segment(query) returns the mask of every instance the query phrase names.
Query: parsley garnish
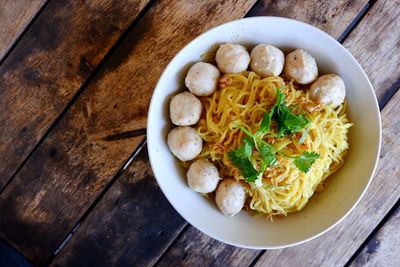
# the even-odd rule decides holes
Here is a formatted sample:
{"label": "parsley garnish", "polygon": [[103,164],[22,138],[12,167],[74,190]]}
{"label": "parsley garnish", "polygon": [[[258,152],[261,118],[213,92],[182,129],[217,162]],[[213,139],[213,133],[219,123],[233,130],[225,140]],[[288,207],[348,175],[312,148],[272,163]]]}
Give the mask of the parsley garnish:
{"label": "parsley garnish", "polygon": [[266,168],[266,164],[262,164],[260,171],[257,171],[253,165],[250,159],[251,158],[243,158],[244,154],[241,154],[238,149],[228,152],[228,155],[231,163],[237,167],[238,167],[245,181],[254,183],[258,186],[262,186],[266,188],[285,188],[291,185],[280,186],[276,186],[278,187],[265,185],[262,182],[262,176]]}
{"label": "parsley garnish", "polygon": [[245,158],[249,158],[252,154],[253,142],[254,141],[247,137],[243,139],[243,145],[242,145],[237,149],[235,153],[241,158],[243,159]]}
{"label": "parsley garnish", "polygon": [[275,118],[278,123],[278,128],[279,130],[277,135],[278,137],[282,137],[284,135],[289,135],[296,132],[300,131],[308,126],[311,122],[311,121],[308,117],[303,114],[294,114],[291,109],[287,106],[283,104],[278,107],[275,117]]}
{"label": "parsley garnish", "polygon": [[270,130],[271,121],[272,113],[265,112],[263,116],[263,118],[260,127],[259,132],[266,133],[268,133]]}
{"label": "parsley garnish", "polygon": [[[277,149],[266,142],[257,136],[252,134],[244,128],[235,124],[242,131],[247,134],[247,137],[243,139],[243,144],[235,150],[228,152],[228,154],[230,161],[234,166],[238,167],[242,175],[246,181],[260,184],[264,172],[267,166],[274,167],[277,162],[277,154],[289,158],[293,158],[296,166],[302,172],[306,173],[310,170],[311,166],[320,156],[318,153],[314,152],[303,151],[300,156],[294,156],[288,155]],[[253,153],[253,148],[256,148],[262,158],[262,162],[260,171],[257,171],[251,160]]]}
{"label": "parsley garnish", "polygon": [[259,129],[258,132],[264,133],[268,133],[270,130],[271,121],[273,116],[275,115],[276,111],[283,102],[283,101],[286,96],[281,90],[280,86],[275,93],[277,94],[276,99],[277,99],[273,107],[272,107],[270,112],[265,112]]}
{"label": "parsley garnish", "polygon": [[238,167],[243,177],[245,177],[245,180],[250,182],[254,182],[257,178],[258,172],[254,167],[251,161],[250,160],[251,155],[252,157],[253,149],[253,145],[249,140],[248,138],[244,138],[243,143],[240,147],[235,150],[228,152],[228,155],[230,160],[232,164]]}
{"label": "parsley garnish", "polygon": [[301,155],[299,156],[294,156],[288,155],[277,149],[266,142],[257,136],[252,134],[246,129],[236,124],[234,125],[236,126],[250,137],[254,139],[258,142],[260,143],[259,147],[259,151],[262,156],[262,152],[260,151],[260,147],[264,147],[264,151],[268,151],[270,154],[277,155],[274,153],[277,153],[284,157],[291,158],[295,159],[295,164],[298,169],[305,173],[307,173],[309,170],[311,166],[320,155],[318,153],[314,152],[303,151]]}
{"label": "parsley garnish", "polygon": [[301,170],[306,173],[308,172],[311,167],[311,166],[315,161],[317,159],[320,157],[320,154],[313,152],[303,151],[303,152],[300,156],[296,158],[294,162],[297,168]]}
{"label": "parsley garnish", "polygon": [[[284,135],[289,135],[293,133],[298,132],[302,130],[308,126],[312,121],[312,120],[304,114],[294,114],[291,108],[287,106],[285,100],[286,96],[279,86],[276,92],[276,101],[270,112],[266,112],[263,117],[259,131],[263,133],[268,133],[270,130],[271,120],[274,119],[278,124],[278,132],[277,136],[281,137]],[[296,106],[292,105],[290,107],[294,107],[310,115],[308,112]]]}
{"label": "parsley garnish", "polygon": [[[285,134],[291,134],[304,129],[313,121],[304,114],[294,114],[291,109],[287,106],[284,100],[286,96],[278,87],[277,92],[276,101],[270,112],[265,112],[259,128],[256,134],[252,134],[246,129],[234,123],[234,125],[247,135],[243,140],[243,144],[236,149],[228,152],[228,156],[232,164],[240,169],[241,174],[246,181],[255,183],[258,186],[262,186],[266,188],[284,188],[291,185],[273,187],[262,184],[262,177],[268,165],[272,167],[276,165],[278,155],[288,158],[294,159],[295,166],[301,171],[306,173],[310,170],[311,166],[320,156],[318,153],[314,152],[303,151],[300,156],[294,156],[288,155],[277,149],[260,138],[263,134],[270,132],[272,118],[278,122],[278,138]],[[262,159],[259,170],[254,167],[253,160],[253,148],[259,153]],[[303,144],[307,134],[306,129],[299,141]],[[301,108],[294,106],[294,107],[302,110]],[[303,111],[309,115],[309,112]]]}
{"label": "parsley garnish", "polygon": [[258,150],[262,158],[265,165],[270,166],[272,167],[276,165],[277,161],[277,158],[274,152],[275,152],[271,147],[264,144],[262,144],[259,146],[259,150]]}

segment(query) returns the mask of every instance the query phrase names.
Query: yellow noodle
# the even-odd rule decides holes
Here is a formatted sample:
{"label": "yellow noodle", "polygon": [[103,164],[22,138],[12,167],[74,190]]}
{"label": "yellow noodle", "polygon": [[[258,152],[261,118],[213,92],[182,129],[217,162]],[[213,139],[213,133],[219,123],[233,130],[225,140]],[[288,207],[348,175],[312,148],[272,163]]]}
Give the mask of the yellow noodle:
{"label": "yellow noodle", "polygon": [[[308,90],[296,90],[292,83],[286,81],[280,77],[272,77],[261,79],[255,72],[245,72],[241,74],[225,74],[220,81],[220,88],[212,95],[201,99],[205,111],[205,115],[196,126],[198,132],[205,141],[204,147],[200,157],[206,157],[213,161],[219,169],[221,178],[232,177],[243,181],[249,193],[248,208],[269,215],[281,214],[285,215],[302,209],[316,190],[320,190],[326,178],[340,167],[343,162],[343,158],[348,148],[347,136],[349,127],[353,125],[348,122],[345,103],[334,110],[329,106],[318,105],[310,99]],[[260,125],[264,112],[269,111],[276,101],[276,91],[281,85],[287,96],[285,100],[288,104],[292,104],[309,111],[313,119],[303,144],[299,144],[299,140],[304,131],[280,138],[276,138],[277,126],[273,121],[271,132],[260,137],[275,147],[290,155],[299,155],[304,151],[314,151],[320,154],[320,158],[314,163],[308,173],[304,173],[297,169],[292,159],[278,156],[278,164],[274,167],[267,168],[263,176],[263,183],[272,186],[287,186],[283,188],[270,188],[258,187],[253,183],[245,182],[238,169],[230,164],[227,153],[241,145],[245,134],[236,128],[231,122],[241,125],[253,133],[257,131]],[[261,158],[258,153],[254,151],[255,163],[260,162]]]}

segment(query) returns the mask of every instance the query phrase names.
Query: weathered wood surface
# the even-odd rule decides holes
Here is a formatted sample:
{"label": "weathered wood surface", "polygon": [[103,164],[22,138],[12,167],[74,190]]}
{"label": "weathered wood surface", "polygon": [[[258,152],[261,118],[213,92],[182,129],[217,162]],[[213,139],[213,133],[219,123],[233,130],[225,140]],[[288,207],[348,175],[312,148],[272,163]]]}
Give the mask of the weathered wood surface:
{"label": "weathered wood surface", "polygon": [[[124,137],[123,133],[144,127],[145,115],[129,103],[134,97],[125,92],[118,92],[113,103],[112,94],[119,90],[136,90],[141,93],[138,101],[143,103],[140,107],[145,106],[157,76],[164,68],[166,63],[181,46],[199,32],[218,23],[212,16],[205,26],[196,20],[196,29],[188,28],[184,31],[189,35],[176,46],[170,54],[161,48],[170,40],[161,39],[161,34],[175,31],[156,28],[155,17],[160,15],[175,27],[174,30],[181,34],[180,18],[161,8],[167,6],[166,1],[156,4],[156,12],[152,8],[149,15],[145,16],[140,28],[134,29],[135,38],[131,36],[121,51],[117,51],[116,59],[106,66],[103,72],[81,97],[50,135],[50,141],[45,141],[0,198],[0,211],[6,210],[5,220],[0,217],[0,227],[6,231],[11,229],[11,233],[2,233],[16,245],[25,254],[43,259],[61,238],[74,225],[73,220],[79,217],[95,196],[104,186],[140,141],[138,137],[130,139],[117,139]],[[90,260],[104,259],[103,255],[107,249],[129,249],[130,240],[129,233],[134,237],[133,246],[148,236],[135,238],[150,225],[137,225],[132,228],[132,223],[127,217],[134,212],[128,204],[135,200],[127,193],[137,189],[141,181],[148,180],[150,175],[149,167],[143,165],[138,169],[132,170],[133,180],[129,175],[121,177],[114,186],[120,186],[109,192],[94,210],[97,219],[105,224],[100,228],[91,216],[86,219],[56,260],[58,264],[68,263],[81,266],[88,262],[80,261],[74,254],[86,250],[95,254]],[[227,258],[238,253],[245,265],[253,260],[252,251],[238,251],[211,239],[191,228],[187,228],[182,235],[164,256],[161,265],[176,262],[181,253],[190,251],[183,260],[188,264],[201,260],[201,256],[192,251],[199,245],[208,252],[214,248]],[[324,243],[317,243],[321,238],[311,241],[316,243],[279,251],[265,252],[261,264],[265,265],[277,260],[292,258],[295,265],[299,265],[304,258],[320,260],[337,244],[352,242],[345,228]],[[378,174],[380,183],[371,185],[379,188],[371,193],[374,201],[359,208],[361,213],[350,223],[359,222],[363,211],[376,215],[374,220],[367,223],[376,224],[394,201],[394,197],[382,199],[382,195],[378,191],[399,193],[399,187],[389,186],[382,178],[399,174],[399,167],[380,166]],[[398,130],[399,121],[395,116],[399,100],[399,92],[396,97],[385,109],[384,114],[392,112],[392,117],[385,118],[385,137],[388,130],[390,139],[383,149],[382,159],[387,163],[399,161],[399,144],[394,137]],[[159,239],[155,249],[149,254],[134,259],[149,264],[154,263],[157,255],[161,255],[184,224],[172,222],[172,226],[163,233],[169,237],[165,239]],[[366,229],[358,224],[350,233],[357,233],[356,242],[367,236],[371,229]],[[110,202],[121,197],[117,203],[128,203],[112,215],[121,219],[113,220],[105,215],[115,209]],[[164,41],[158,46],[146,47],[141,38]],[[157,200],[163,200],[153,183],[147,195],[154,194]],[[131,259],[120,253],[115,262],[130,263]],[[158,59],[161,61],[161,67],[157,65],[155,71],[146,69]],[[142,210],[150,203],[141,203],[136,202],[135,206]],[[131,70],[140,62],[144,62],[147,67]],[[113,79],[123,84],[113,91]],[[144,72],[146,76],[141,75],[142,80],[138,81],[131,77]],[[191,5],[188,12],[184,9],[188,21],[193,21],[190,14]],[[53,234],[56,229],[57,238],[49,241],[49,233]],[[173,211],[168,213],[176,220],[180,217]],[[197,236],[199,243],[193,243],[190,236]],[[150,229],[150,238],[155,236],[156,229]],[[379,68],[380,73],[390,78],[388,73]],[[208,263],[216,262],[217,258],[208,259]],[[111,233],[110,238],[103,238],[106,233]],[[375,88],[379,90],[388,91],[385,87]],[[374,62],[382,64],[378,56]],[[315,256],[316,246],[321,252]],[[384,34],[384,29],[373,34]],[[109,95],[103,92],[111,87]],[[154,214],[142,215],[147,219]],[[234,19],[222,17],[220,21]],[[364,25],[360,23],[354,33]],[[80,156],[89,161],[86,165]],[[161,51],[156,55],[150,55],[155,51]],[[391,77],[392,82],[400,77]],[[37,252],[44,248],[46,252]],[[125,118],[118,118],[124,113]],[[133,59],[138,60],[135,66]],[[295,250],[304,246],[303,250]],[[99,231],[92,230],[99,227]],[[105,242],[108,246],[101,246]],[[368,15],[365,19],[374,16]],[[186,246],[193,248],[188,250]],[[377,204],[381,205],[379,210]]]}
{"label": "weathered wood surface", "polygon": [[40,9],[46,2],[46,0],[24,0],[12,1],[2,0],[0,3],[0,46],[0,62],[6,54],[36,14]]}
{"label": "weathered wood surface", "polygon": [[52,266],[137,266],[152,265],[156,262],[159,251],[163,251],[182,229],[185,224],[184,220],[173,208],[160,190],[152,173],[146,149],[144,148],[102,199],[96,208],[82,224],[78,230],[79,239],[74,238],[68,245],[70,249],[61,251],[63,256],[56,259]]}
{"label": "weathered wood surface", "polygon": [[[232,265],[247,265],[251,263],[260,251],[240,249],[226,245],[211,238],[203,234],[190,226],[183,233],[161,260],[160,265],[168,265],[172,266],[180,263],[188,265],[205,264],[216,265],[224,263],[229,263]],[[140,233],[135,232],[136,229],[125,225],[124,221],[118,222],[109,222],[103,221],[105,224],[112,225],[119,231],[108,231],[107,234],[100,228],[98,232],[93,226],[101,217],[106,216],[113,205],[107,194],[105,198],[101,200],[100,205],[95,207],[94,217],[90,216],[83,222],[78,230],[72,237],[55,260],[54,265],[67,265],[78,266],[87,263],[88,258],[83,256],[79,251],[95,251],[95,255],[107,254],[108,250],[113,251],[117,250],[120,246],[118,238],[113,238],[113,236],[119,236],[123,233],[130,236],[135,236]],[[363,4],[361,2],[357,5],[352,5],[353,9],[346,9],[346,13],[344,16],[349,24],[362,8]],[[143,260],[142,265],[152,264],[159,257],[163,254],[165,249],[172,240],[164,240],[164,246],[160,247],[158,255],[152,252],[151,256],[152,260]],[[166,200],[163,196],[160,200],[151,196],[154,194],[149,193],[150,197],[143,201],[142,205],[148,205],[147,202],[155,203],[161,203]],[[178,230],[181,229],[185,222],[167,230],[163,230],[164,234],[170,233],[170,236],[176,236]],[[141,219],[144,223],[137,221],[141,226],[142,231],[147,228],[146,222],[158,214],[152,213]],[[137,241],[144,245],[147,244],[147,239],[134,239],[126,242],[125,246],[136,246]],[[313,24],[324,29],[325,25],[331,25],[335,24],[335,20],[339,20],[339,16],[333,16],[324,24]],[[320,20],[325,16],[326,5],[316,1],[314,7],[320,6],[321,12],[315,12],[323,17]],[[106,245],[102,246],[96,240],[101,239],[103,235],[111,236]],[[336,8],[332,4],[331,9],[342,10],[347,6],[345,2],[340,2]],[[251,15],[260,14],[256,11],[261,8],[260,3],[247,14]],[[171,220],[176,220],[177,215],[176,212],[172,212],[168,215]],[[341,32],[332,33],[335,37],[339,37]],[[312,12],[309,10],[297,10],[297,12]],[[268,11],[262,15],[272,15]],[[145,168],[150,168],[150,165],[146,165]],[[131,190],[129,186],[125,190]],[[344,32],[345,26],[342,27]]]}
{"label": "weathered wood surface", "polygon": [[250,16],[277,16],[290,18],[302,21],[317,27],[328,33],[335,38],[339,38],[345,31],[349,25],[356,16],[368,2],[368,0],[356,0],[320,1],[308,1],[304,0],[300,1],[283,0],[285,1],[267,0],[260,0],[257,4],[254,9],[251,10]]}
{"label": "weathered wood surface", "polygon": [[49,3],[0,68],[0,163],[0,190],[43,136],[55,119],[61,112],[98,65],[115,42],[128,27],[149,0],[136,0],[122,1],[114,0],[98,1],[94,0],[86,1],[75,1],[57,0]]}
{"label": "weathered wood surface", "polygon": [[400,80],[400,0],[380,0],[375,3],[363,19],[357,26],[354,32],[345,40],[344,45],[354,56],[365,70],[373,85],[379,102],[385,101],[385,95],[391,87],[394,90],[393,85]]}
{"label": "weathered wood surface", "polygon": [[370,240],[366,246],[354,260],[349,266],[355,267],[374,266],[396,267],[400,266],[400,207],[395,212],[390,218],[371,240]]}
{"label": "weathered wood surface", "polygon": [[249,266],[256,258],[259,254],[261,250],[256,250],[240,248],[225,244],[214,239],[204,234],[193,227],[189,227],[184,231],[182,236],[169,248],[167,252],[160,260],[158,266]]}
{"label": "weathered wood surface", "polygon": [[[156,81],[168,62],[180,48],[195,36],[208,29],[229,20],[242,17],[255,2],[241,0],[226,2],[204,1],[169,1],[165,0],[156,2],[136,26],[122,45],[100,73],[59,122],[50,134],[32,155],[17,175],[0,196],[0,209],[2,213],[0,220],[1,236],[25,255],[41,262],[49,256],[90,205],[136,148],[142,137],[128,138],[121,133],[145,127],[147,104]],[[109,138],[116,135],[122,138]]]}
{"label": "weathered wood surface", "polygon": [[[173,208],[160,190],[152,173],[146,149],[143,149],[125,172],[105,195],[88,218],[84,221],[52,264],[52,266],[95,266],[99,265],[108,266],[152,266],[159,258],[187,223]],[[205,266],[220,264],[235,266],[249,263],[258,255],[259,251],[242,249],[228,246],[209,237],[190,227],[184,234],[185,238],[179,239],[173,250],[169,251],[166,259],[160,262],[161,266],[175,266],[179,258],[179,265],[196,266],[201,265]]]}

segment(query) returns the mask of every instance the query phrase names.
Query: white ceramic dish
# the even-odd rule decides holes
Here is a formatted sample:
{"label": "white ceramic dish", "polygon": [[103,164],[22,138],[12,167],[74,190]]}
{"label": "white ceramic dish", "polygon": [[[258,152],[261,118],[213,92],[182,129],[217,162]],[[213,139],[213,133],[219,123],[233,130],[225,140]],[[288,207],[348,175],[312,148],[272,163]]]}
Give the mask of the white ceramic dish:
{"label": "white ceramic dish", "polygon": [[[317,28],[301,22],[284,18],[272,17],[255,17],[230,22],[212,29],[196,38],[182,49],[167,66],[156,87],[150,105],[147,128],[148,148],[152,167],[160,187],[171,204],[193,226],[212,237],[226,243],[246,248],[269,249],[281,248],[296,245],[316,237],[326,232],[337,224],[355,207],[367,188],[375,170],[380,149],[381,134],[380,112],[372,86],[363,70],[351,54],[334,39]],[[255,218],[243,211],[232,218],[223,215],[214,204],[214,200],[209,200],[194,192],[187,186],[184,169],[179,165],[170,152],[166,143],[167,132],[173,127],[169,119],[168,104],[172,95],[184,90],[184,77],[189,67],[194,63],[202,60],[200,55],[223,42],[241,43],[249,48],[257,44],[268,43],[283,49],[285,53],[296,48],[303,48],[316,58],[320,73],[338,73],[346,83],[349,118],[356,125],[351,128],[349,137],[350,149],[343,167],[329,178],[329,185],[323,192],[315,194],[303,210],[283,218],[275,218],[272,223],[264,217]]]}

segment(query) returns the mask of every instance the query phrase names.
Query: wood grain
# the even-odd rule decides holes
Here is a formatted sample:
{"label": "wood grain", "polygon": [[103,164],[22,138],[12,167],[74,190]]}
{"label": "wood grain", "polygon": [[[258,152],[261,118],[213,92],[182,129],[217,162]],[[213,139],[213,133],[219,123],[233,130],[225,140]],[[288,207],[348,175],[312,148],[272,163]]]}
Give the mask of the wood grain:
{"label": "wood grain", "polygon": [[[183,265],[219,265],[223,264],[232,265],[249,265],[260,251],[254,250],[250,250],[240,249],[226,245],[211,238],[203,234],[189,226],[187,230],[183,232],[181,236],[165,255],[159,264],[173,266],[179,263]],[[97,217],[105,216],[109,212],[104,203],[95,207],[95,218],[88,217],[86,221],[82,223],[79,229],[61,252],[61,254],[56,258],[55,265],[62,265],[69,264],[73,266],[78,266],[84,263],[84,259],[79,260],[80,251],[87,251],[90,247],[95,248],[95,255],[107,254],[108,250],[114,251],[120,246],[114,243],[114,238],[110,237],[110,241],[101,245],[99,241],[95,244],[91,241],[86,243],[86,240],[94,240],[101,239],[104,234],[101,230],[97,231],[92,229]],[[346,9],[345,14],[348,25],[362,6],[362,4],[354,5],[352,9]],[[135,238],[132,243],[128,242],[126,246],[136,246],[136,241],[144,245],[148,244],[146,239],[136,240]],[[158,251],[158,257],[164,252],[165,248],[172,240],[166,240],[163,248]],[[176,229],[172,228],[168,229],[171,236],[175,236],[177,229],[182,229],[180,224]],[[164,199],[151,198],[146,200],[152,203],[161,203]],[[152,253],[153,261],[143,260],[143,266],[153,262],[157,255]],[[326,25],[332,25],[340,18],[333,15],[334,21],[329,20]],[[104,222],[109,225],[122,225],[124,221],[120,222]],[[341,10],[347,5],[342,1],[336,9]],[[122,232],[125,232],[122,226],[114,226]],[[149,92],[141,91],[141,96],[144,95],[144,99]],[[174,221],[175,212],[168,215]],[[144,100],[136,101],[132,99],[137,107],[139,102]],[[107,197],[100,202],[110,202]],[[139,233],[131,232],[127,235],[136,235]],[[338,32],[333,34],[337,37],[342,33]],[[130,231],[133,227],[124,226]],[[125,75],[134,77],[130,72]],[[297,10],[297,12],[306,12],[306,10]],[[256,9],[252,9],[251,14],[254,14]],[[315,12],[324,16],[323,12]],[[154,214],[147,215],[149,216],[158,216]],[[141,226],[145,229],[150,226]],[[143,37],[149,38],[150,34]],[[264,15],[270,15],[270,13],[264,13]],[[320,24],[321,28],[325,26]],[[149,219],[145,218],[145,222]],[[319,6],[317,4],[313,7]],[[137,88],[138,86],[132,87]],[[314,2],[319,3],[319,1]]]}
{"label": "wood grain", "polygon": [[0,68],[0,124],[2,128],[0,134],[0,190],[42,137],[49,127],[101,61],[115,42],[127,28],[149,0],[134,0],[124,1],[112,0],[98,1],[94,0],[84,1],[62,1],[51,1],[8,57]]}
{"label": "wood grain", "polygon": [[373,237],[367,244],[366,246],[354,260],[349,266],[353,267],[372,266],[380,266],[393,267],[400,266],[400,208],[398,208],[388,221],[384,225]]}
{"label": "wood grain", "polygon": [[240,248],[225,244],[214,239],[204,234],[192,227],[189,227],[177,241],[173,243],[173,245],[161,259],[158,266],[249,266],[251,263],[257,256],[260,252],[260,250],[256,250]]}
{"label": "wood grain", "polygon": [[359,62],[369,77],[374,87],[379,102],[381,103],[384,98],[386,91],[393,86],[396,82],[400,80],[400,35],[399,31],[400,27],[400,0],[383,0],[376,2],[361,22],[345,41],[344,45],[354,56]]}
{"label": "wood grain", "polygon": [[7,3],[4,2],[0,4],[0,37],[0,62],[5,55],[31,21],[36,14],[46,2],[46,0],[19,0],[17,1],[7,1]]}
{"label": "wood grain", "polygon": [[0,196],[0,209],[2,213],[0,220],[1,236],[24,254],[41,262],[53,251],[135,149],[140,141],[140,137],[114,140],[108,137],[144,127],[148,101],[155,83],[166,64],[183,45],[200,33],[223,22],[243,16],[255,1],[240,0],[228,2],[204,1],[169,1],[165,0],[156,2],[131,33],[110,61],[59,122],[50,134],[32,155],[12,182],[8,185]]}
{"label": "wood grain", "polygon": [[[146,148],[142,150],[135,159],[97,205],[95,211],[86,219],[68,244],[68,248],[63,250],[52,266],[152,266],[157,259],[159,251],[163,251],[182,229],[185,224],[184,220],[172,207],[159,188],[151,170]],[[146,201],[150,198],[154,201]]]}
{"label": "wood grain", "polygon": [[317,27],[323,30],[335,38],[339,38],[362,8],[367,4],[368,0],[349,0],[327,1],[303,1],[287,0],[282,1],[272,0],[262,0],[250,11],[249,16],[277,16],[290,18],[302,21]]}

